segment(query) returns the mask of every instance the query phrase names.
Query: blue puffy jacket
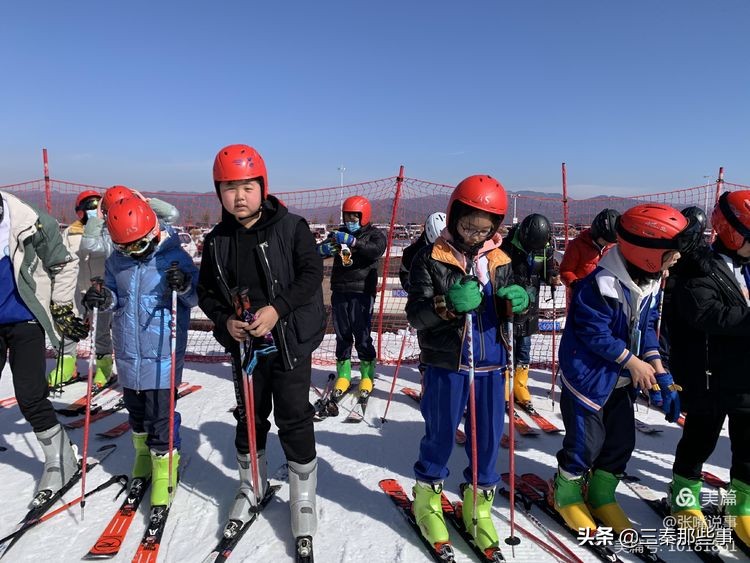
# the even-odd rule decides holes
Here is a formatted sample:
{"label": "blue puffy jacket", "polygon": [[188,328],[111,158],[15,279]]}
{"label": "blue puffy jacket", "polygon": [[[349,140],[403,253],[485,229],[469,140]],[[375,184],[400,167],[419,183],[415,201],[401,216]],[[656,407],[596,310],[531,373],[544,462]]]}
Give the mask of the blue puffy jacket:
{"label": "blue puffy jacket", "polygon": [[162,236],[167,235],[150,257],[144,261],[134,259],[115,250],[107,259],[105,265],[105,285],[114,294],[113,303],[112,338],[119,383],[124,387],[137,390],[168,389],[170,385],[171,353],[170,335],[171,311],[171,292],[167,284],[165,272],[175,260],[192,279],[188,290],[178,296],[177,314],[176,373],[176,385],[180,383],[186,347],[191,308],[197,305],[196,287],[198,279],[198,272],[190,257],[181,247],[178,236],[170,227],[162,226]]}
{"label": "blue puffy jacket", "polygon": [[588,410],[597,411],[604,405],[617,384],[619,377],[630,377],[629,372],[623,366],[634,354],[645,361],[660,359],[655,328],[658,318],[658,306],[661,295],[659,280],[652,281],[648,287],[639,289],[632,281],[625,268],[625,263],[618,249],[614,249],[602,258],[597,268],[577,285],[569,310],[560,345],[559,360],[562,373],[561,384],[573,394],[577,402]]}

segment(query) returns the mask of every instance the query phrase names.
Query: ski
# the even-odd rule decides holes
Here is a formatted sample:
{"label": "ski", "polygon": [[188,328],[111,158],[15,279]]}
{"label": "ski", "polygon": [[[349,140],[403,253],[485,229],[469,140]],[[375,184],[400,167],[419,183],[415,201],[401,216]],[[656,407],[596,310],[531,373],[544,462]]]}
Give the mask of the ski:
{"label": "ski", "polygon": [[514,409],[513,413],[514,415],[514,422],[515,428],[521,435],[526,436],[534,436],[539,434],[539,432],[531,427],[520,415],[517,410]]}
{"label": "ski", "polygon": [[400,390],[404,393],[404,394],[411,398],[416,402],[419,404],[421,401],[421,394],[416,390],[412,388],[408,387],[405,387]]}
{"label": "ski", "polygon": [[428,551],[433,560],[438,563],[455,562],[455,555],[451,543],[449,542],[443,544],[433,545],[424,537],[414,517],[412,510],[412,501],[397,480],[393,479],[384,479],[379,482],[380,488],[385,492],[398,509],[409,525],[419,538]]}
{"label": "ski", "polygon": [[368,401],[370,397],[370,393],[363,393],[359,395],[356,403],[343,422],[348,423],[358,423],[364,421],[364,416],[367,406]]}
{"label": "ski", "polygon": [[83,558],[87,560],[112,558],[118,554],[130,526],[141,502],[150,485],[150,479],[134,478],[130,484],[127,496],[118,510],[93,546]]}
{"label": "ski", "polygon": [[485,551],[480,548],[476,544],[473,537],[465,527],[462,515],[462,501],[457,501],[452,504],[444,493],[441,496],[441,502],[444,516],[448,519],[462,538],[471,548],[474,553],[481,561],[489,563],[496,563],[505,560],[499,547],[489,548]]}
{"label": "ski", "polygon": [[460,445],[464,445],[467,441],[467,437],[465,433],[461,429],[457,429],[455,435],[455,440],[456,444]]}
{"label": "ski", "polygon": [[[55,409],[57,413],[61,414],[64,416],[77,416],[84,413],[86,408],[87,396],[83,395],[82,397],[71,403],[66,407],[59,409]],[[93,388],[91,394],[92,398],[106,392],[107,393],[116,391],[119,387],[116,377],[113,377],[102,387]]]}
{"label": "ski", "polygon": [[540,414],[531,404],[525,406],[517,404],[517,407],[524,411],[541,430],[546,433],[558,433],[563,431]]}
{"label": "ski", "polygon": [[[542,492],[533,487],[521,477],[516,476],[515,482],[515,486],[516,493],[527,507],[536,506],[540,509],[559,525],[566,533],[579,542],[579,532],[570,528],[562,517],[549,502]],[[587,549],[603,561],[608,562],[623,562],[616,553],[604,545],[599,545],[591,541],[580,544]],[[509,481],[509,474],[505,473],[501,476],[506,483]]]}
{"label": "ski", "polygon": [[156,563],[160,546],[161,539],[166,526],[167,520],[171,506],[159,506],[151,507],[148,523],[140,544],[132,561],[134,563]]}
{"label": "ski", "polygon": [[[0,558],[4,557],[11,548],[25,533],[30,528],[29,523],[35,520],[42,518],[46,512],[74,486],[80,481],[82,473],[80,468],[62,488],[54,492],[42,492],[38,494],[32,502],[33,506],[24,517],[17,525],[13,531],[14,535],[11,539],[0,544]],[[116,444],[111,444],[100,447],[97,451],[98,456],[94,456],[94,460],[87,463],[86,471],[89,471],[104,461],[116,448]]]}
{"label": "ski", "polygon": [[662,428],[657,428],[651,425],[641,421],[635,417],[635,428],[640,432],[649,435],[651,435],[663,432]]}
{"label": "ski", "polygon": [[9,408],[17,404],[17,400],[15,396],[11,396],[0,400],[0,408]]}
{"label": "ski", "polygon": [[301,536],[296,539],[295,563],[314,563],[313,550],[312,537],[308,536]]}
{"label": "ski", "polygon": [[237,521],[230,521],[224,529],[223,536],[219,541],[213,550],[203,561],[203,563],[223,562],[228,559],[239,542],[248,530],[257,519],[261,511],[267,506],[281,486],[279,485],[273,485],[268,488],[256,511],[252,515],[249,521],[240,526]]}
{"label": "ski", "polygon": [[[90,422],[94,422],[120,411],[126,407],[124,401],[121,397],[113,406],[105,408],[103,404],[96,405],[92,410],[90,417]],[[177,388],[181,390],[176,397],[181,398],[186,395],[201,389],[203,387],[199,385],[188,386],[188,383],[183,383]],[[85,426],[85,417],[84,417],[62,425],[68,429],[75,429]]]}
{"label": "ski", "polygon": [[[663,520],[671,516],[671,511],[665,499],[661,497],[651,489],[640,483],[636,477],[629,477],[622,480],[630,490],[634,493],[642,500]],[[686,546],[688,550],[698,557],[703,561],[707,563],[719,563],[723,561],[719,554],[719,547],[713,543],[713,538],[705,537],[694,538],[701,543],[696,543]],[[706,540],[711,539],[710,544],[701,540]]]}

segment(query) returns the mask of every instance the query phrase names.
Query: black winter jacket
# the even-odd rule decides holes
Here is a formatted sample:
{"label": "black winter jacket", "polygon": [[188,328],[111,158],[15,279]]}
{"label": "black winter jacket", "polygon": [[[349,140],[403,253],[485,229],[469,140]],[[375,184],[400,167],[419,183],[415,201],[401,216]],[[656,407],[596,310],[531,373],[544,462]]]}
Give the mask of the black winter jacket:
{"label": "black winter jacket", "polygon": [[529,306],[526,311],[514,316],[514,336],[529,336],[538,332],[540,286],[542,282],[549,284],[551,280],[559,274],[559,268],[554,259],[554,250],[552,245],[547,245],[544,250],[529,253],[522,248],[518,238],[518,225],[510,229],[507,236],[503,240],[501,248],[511,259],[513,272],[511,284],[515,284],[525,288],[529,296]]}
{"label": "black winter jacket", "polygon": [[671,368],[676,381],[682,385],[690,409],[710,404],[712,398],[721,402],[725,408],[750,411],[750,355],[746,352],[750,333],[750,309],[733,274],[719,254],[710,248],[706,248],[685,260],[671,297],[674,322],[670,322]]}
{"label": "black winter jacket", "polygon": [[[458,368],[464,338],[465,316],[459,314],[455,319],[446,320],[436,313],[433,297],[446,294],[447,290],[465,275],[464,269],[452,255],[449,244],[439,237],[434,245],[428,245],[417,253],[411,265],[408,297],[405,309],[409,323],[418,331],[418,339],[421,351],[420,359],[424,363],[438,367],[453,370]],[[499,248],[488,252],[490,278],[493,283],[493,292],[510,284],[511,273],[510,260]],[[497,316],[502,319],[502,312],[498,309],[499,301],[496,297],[495,304]]]}
{"label": "black winter jacket", "polygon": [[387,241],[386,236],[370,223],[360,229],[355,233],[351,233],[343,226],[338,230],[354,235],[357,241],[351,249],[353,262],[351,266],[343,266],[340,256],[334,257],[331,279],[331,291],[345,293],[363,293],[373,296],[377,293],[378,278],[377,265],[380,258],[385,252]]}
{"label": "black winter jacket", "polygon": [[[327,325],[322,295],[323,263],[315,248],[315,240],[306,222],[302,217],[292,214],[273,196],[269,196],[265,204],[271,217],[265,220],[262,228],[258,230],[259,245],[254,248],[256,255],[246,257],[262,267],[259,278],[264,280],[269,301],[279,314],[279,321],[273,331],[286,368],[291,369],[309,358],[322,340]],[[198,286],[199,306],[214,323],[214,337],[229,351],[238,352],[238,344],[226,331],[226,321],[235,313],[232,301],[233,280],[237,280],[236,261],[229,258],[236,251],[238,230],[245,228],[223,209],[222,220],[205,238]]]}
{"label": "black winter jacket", "polygon": [[420,250],[428,245],[427,239],[424,231],[416,241],[403,250],[401,264],[399,272],[399,276],[401,284],[404,290],[408,291],[409,281],[409,274],[411,267],[414,258]]}

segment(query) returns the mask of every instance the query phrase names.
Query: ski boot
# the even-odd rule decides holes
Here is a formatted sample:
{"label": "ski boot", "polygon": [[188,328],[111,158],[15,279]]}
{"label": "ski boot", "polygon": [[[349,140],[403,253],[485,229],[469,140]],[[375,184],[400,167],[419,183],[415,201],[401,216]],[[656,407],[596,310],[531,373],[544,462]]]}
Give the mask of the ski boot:
{"label": "ski boot", "polygon": [[131,478],[146,480],[150,479],[152,472],[152,462],[150,449],[146,443],[148,435],[146,432],[132,432],[132,440],[135,452],[133,467],[131,473]]}
{"label": "ski boot", "polygon": [[741,541],[746,546],[750,546],[750,485],[735,478],[730,481],[729,494],[734,493],[734,504],[726,503],[726,512],[728,516],[734,517],[734,532],[737,540]]}
{"label": "ski boot", "polygon": [[417,481],[413,489],[414,500],[412,506],[412,511],[424,538],[439,551],[443,544],[450,544],[450,539],[442,509],[441,497],[443,489],[443,482],[430,483]]}
{"label": "ski boot", "polygon": [[676,524],[677,528],[691,529],[697,532],[707,529],[707,524],[701,508],[700,494],[703,483],[699,480],[692,480],[673,473],[673,478],[669,488],[669,497],[671,514],[676,518]]}
{"label": "ski boot", "polygon": [[369,396],[372,391],[374,386],[375,364],[375,360],[368,361],[362,360],[360,363],[360,372],[361,376],[358,390],[360,398],[365,398]]}
{"label": "ski boot", "polygon": [[35,434],[41,446],[44,456],[44,471],[31,504],[30,508],[43,504],[47,498],[60,489],[78,473],[80,466],[77,454],[77,448],[70,441],[66,433],[60,424],[58,424],[49,429]]}
{"label": "ski boot", "polygon": [[113,364],[113,359],[111,354],[98,354],[96,362],[96,370],[93,385],[98,388],[104,387],[108,383],[111,376]]}
{"label": "ski boot", "polygon": [[312,561],[312,538],[317,530],[316,492],[317,484],[317,457],[305,464],[288,461],[289,475],[291,526],[292,533],[295,540],[298,553],[305,552],[305,557]]}
{"label": "ski boot", "polygon": [[461,490],[463,499],[462,514],[463,523],[468,533],[472,535],[475,545],[485,552],[494,548],[499,548],[499,541],[498,534],[491,517],[491,509],[495,494],[495,487],[488,488],[478,487],[476,496],[477,503],[476,508],[477,518],[476,527],[473,521],[473,489],[470,483],[461,484]]}
{"label": "ski boot", "polygon": [[527,364],[516,366],[514,374],[514,382],[513,386],[515,403],[524,408],[528,408],[532,406],[531,396],[527,385],[529,373],[529,365]]}
{"label": "ski boot", "polygon": [[633,528],[632,524],[615,499],[615,490],[621,479],[617,476],[601,469],[595,469],[588,479],[587,504],[592,515],[606,526],[611,527],[616,534],[620,534],[623,530]]}
{"label": "ski boot", "polygon": [[178,481],[178,470],[180,458],[180,454],[178,450],[173,450],[172,471],[171,479],[172,487],[171,494],[169,491],[170,480],[169,469],[169,457],[168,453],[162,453],[151,450],[152,474],[151,507],[168,507],[170,506],[176,492]]}
{"label": "ski boot", "polygon": [[224,530],[225,537],[232,537],[251,517],[253,507],[260,503],[267,489],[267,463],[265,451],[260,449],[257,453],[258,459],[258,465],[260,493],[257,499],[253,491],[251,461],[250,454],[237,453],[237,460],[239,469],[240,485],[229,513],[229,520]]}
{"label": "ski boot", "polygon": [[563,518],[568,526],[576,532],[581,528],[585,528],[591,530],[596,530],[597,526],[589,510],[584,501],[582,489],[583,485],[583,476],[575,476],[567,473],[559,468],[554,481],[554,507]]}
{"label": "ski boot", "polygon": [[343,360],[337,360],[336,368],[338,377],[334,385],[334,389],[331,393],[331,400],[337,403],[340,399],[349,388],[351,380],[351,359],[345,359]]}
{"label": "ski boot", "polygon": [[58,358],[54,369],[48,374],[48,384],[51,388],[69,382],[78,377],[77,364],[76,366],[77,358],[74,356],[64,354],[62,358]]}

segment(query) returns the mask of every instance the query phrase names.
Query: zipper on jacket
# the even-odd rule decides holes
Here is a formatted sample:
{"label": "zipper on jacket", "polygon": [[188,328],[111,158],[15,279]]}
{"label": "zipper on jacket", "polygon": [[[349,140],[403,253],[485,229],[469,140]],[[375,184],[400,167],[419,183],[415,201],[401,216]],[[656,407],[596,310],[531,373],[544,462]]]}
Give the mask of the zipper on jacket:
{"label": "zipper on jacket", "polygon": [[214,259],[214,263],[218,272],[217,276],[224,287],[226,291],[226,295],[231,298],[231,292],[230,290],[217,256],[215,246],[215,240],[211,240],[210,243],[211,248]]}
{"label": "zipper on jacket", "polygon": [[[266,272],[269,294],[272,300],[274,300],[276,296],[273,287],[274,281],[273,276],[267,256],[266,250],[268,246],[267,242],[265,241],[258,245],[260,249],[263,259],[267,269]],[[289,348],[286,341],[284,326],[280,318],[277,324],[279,328],[278,332],[283,345],[284,353],[291,368],[295,365],[290,356],[289,352]]]}

